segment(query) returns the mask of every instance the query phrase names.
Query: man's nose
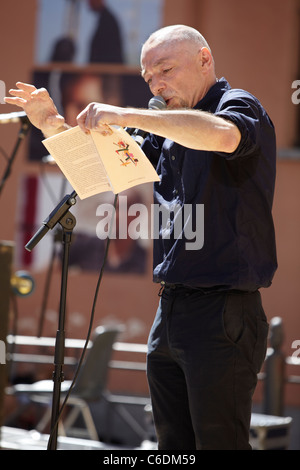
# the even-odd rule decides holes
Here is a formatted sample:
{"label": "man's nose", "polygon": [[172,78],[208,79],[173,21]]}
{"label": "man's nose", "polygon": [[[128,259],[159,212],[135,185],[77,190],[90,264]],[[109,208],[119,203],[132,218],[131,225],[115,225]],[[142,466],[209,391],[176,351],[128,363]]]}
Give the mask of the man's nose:
{"label": "man's nose", "polygon": [[152,80],[150,88],[151,91],[154,96],[161,95],[161,94],[165,88],[165,84],[161,79],[157,78],[158,79],[152,78]]}

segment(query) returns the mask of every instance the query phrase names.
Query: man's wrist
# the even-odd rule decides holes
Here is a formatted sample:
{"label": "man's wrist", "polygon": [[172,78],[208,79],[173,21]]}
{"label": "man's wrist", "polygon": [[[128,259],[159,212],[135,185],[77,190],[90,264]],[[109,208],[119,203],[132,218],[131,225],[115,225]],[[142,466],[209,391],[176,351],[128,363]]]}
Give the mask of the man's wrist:
{"label": "man's wrist", "polygon": [[53,129],[54,130],[47,128],[49,129],[45,130],[42,129],[42,132],[43,134],[46,138],[51,137],[55,135],[65,131],[71,128],[72,127],[65,123],[63,125],[57,128]]}

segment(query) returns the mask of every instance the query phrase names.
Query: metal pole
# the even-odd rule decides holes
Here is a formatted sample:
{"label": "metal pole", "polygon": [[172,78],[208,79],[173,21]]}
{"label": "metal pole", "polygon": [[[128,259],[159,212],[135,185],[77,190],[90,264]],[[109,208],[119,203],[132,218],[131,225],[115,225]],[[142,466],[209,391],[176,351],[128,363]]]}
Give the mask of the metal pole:
{"label": "metal pole", "polygon": [[270,347],[265,363],[265,369],[264,396],[263,413],[276,416],[283,416],[284,410],[284,393],[285,371],[285,358],[281,348],[284,340],[283,323],[281,317],[274,317],[270,322],[270,333],[269,337]]}
{"label": "metal pole", "polygon": [[[5,347],[1,349],[6,351],[6,340],[8,332],[8,323],[11,292],[11,284],[10,286],[11,278],[14,247],[14,243],[7,241],[0,241],[0,320],[0,340],[4,343]],[[7,368],[5,355],[1,357],[0,372],[0,425],[2,427],[4,415],[3,411],[4,395],[4,391],[7,384]]]}

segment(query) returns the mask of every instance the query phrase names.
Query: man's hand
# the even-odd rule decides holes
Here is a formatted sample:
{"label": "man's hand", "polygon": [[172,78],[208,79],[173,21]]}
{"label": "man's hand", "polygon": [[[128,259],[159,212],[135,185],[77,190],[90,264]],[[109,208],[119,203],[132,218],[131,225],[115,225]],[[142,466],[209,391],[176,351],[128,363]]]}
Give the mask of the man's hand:
{"label": "man's hand", "polygon": [[57,109],[47,90],[44,88],[37,89],[35,86],[21,82],[16,82],[17,89],[10,89],[9,92],[12,97],[5,97],[4,99],[6,103],[16,105],[23,108],[32,124],[43,132],[46,137],[53,135],[68,128],[63,117],[59,114]]}
{"label": "man's hand", "polygon": [[77,117],[77,122],[79,126],[85,133],[89,133],[90,130],[95,130],[99,132],[104,135],[112,134],[112,131],[109,125],[117,125],[122,126],[126,125],[125,122],[125,116],[126,112],[125,108],[93,102],[88,105]]}

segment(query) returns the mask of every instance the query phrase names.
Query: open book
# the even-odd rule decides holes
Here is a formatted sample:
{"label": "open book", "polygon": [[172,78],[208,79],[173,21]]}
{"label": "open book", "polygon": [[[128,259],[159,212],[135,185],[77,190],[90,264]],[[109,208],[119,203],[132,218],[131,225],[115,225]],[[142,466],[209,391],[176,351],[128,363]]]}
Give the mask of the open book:
{"label": "open book", "polygon": [[86,134],[77,126],[42,141],[43,143],[81,200],[102,192],[111,191],[116,194],[137,185],[148,182],[159,181],[159,177],[145,154],[131,136],[122,128],[111,127],[112,134],[104,136],[96,131],[91,131],[90,134]]}

